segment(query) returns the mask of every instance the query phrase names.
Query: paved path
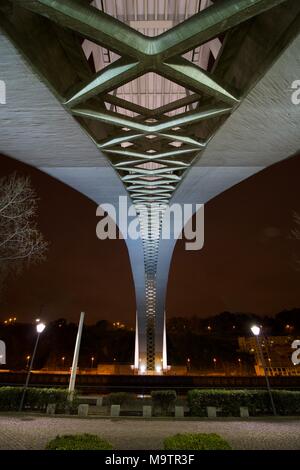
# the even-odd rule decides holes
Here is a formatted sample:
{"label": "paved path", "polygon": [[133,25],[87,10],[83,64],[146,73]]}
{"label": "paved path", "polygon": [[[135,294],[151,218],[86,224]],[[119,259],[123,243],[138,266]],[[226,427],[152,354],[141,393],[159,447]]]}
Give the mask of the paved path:
{"label": "paved path", "polygon": [[215,432],[227,439],[234,449],[275,449],[300,450],[300,419],[284,418],[251,419],[247,420],[232,419],[214,420],[203,419],[199,421],[192,421],[184,420],[180,421],[162,420],[121,419],[113,420],[109,419],[66,417],[52,417],[28,415],[7,414],[1,413],[0,418],[0,449],[44,449],[47,442],[58,434],[75,433],[81,433],[85,432],[98,434],[108,439],[117,450],[134,449],[163,449],[162,444],[164,437],[179,432]]}

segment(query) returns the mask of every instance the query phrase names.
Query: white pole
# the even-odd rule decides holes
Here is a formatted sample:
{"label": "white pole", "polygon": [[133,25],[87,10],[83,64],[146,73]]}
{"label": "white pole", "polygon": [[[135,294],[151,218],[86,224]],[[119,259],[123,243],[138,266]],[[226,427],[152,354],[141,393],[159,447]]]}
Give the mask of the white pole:
{"label": "white pole", "polygon": [[80,318],[77,335],[74,353],[72,366],[70,379],[69,386],[69,392],[70,400],[72,400],[75,387],[76,376],[77,372],[78,362],[80,347],[82,332],[84,320],[85,313],[81,312]]}
{"label": "white pole", "polygon": [[164,316],[163,337],[163,350],[162,363],[162,367],[163,371],[167,371],[167,347],[166,328],[166,312],[164,312]]}
{"label": "white pole", "polygon": [[134,369],[139,369],[139,342],[138,325],[138,315],[136,311],[136,323],[135,340],[135,347],[134,364]]}

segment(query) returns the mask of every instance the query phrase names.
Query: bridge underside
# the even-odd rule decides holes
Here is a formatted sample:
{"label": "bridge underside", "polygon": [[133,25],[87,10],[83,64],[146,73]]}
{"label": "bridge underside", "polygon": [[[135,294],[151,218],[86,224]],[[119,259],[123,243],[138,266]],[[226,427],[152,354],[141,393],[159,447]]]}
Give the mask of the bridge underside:
{"label": "bridge underside", "polygon": [[[167,366],[165,334],[165,299],[170,262],[176,240],[161,240],[161,228],[164,223],[164,210],[171,202],[204,204],[211,198],[264,168],[289,156],[299,150],[299,129],[296,106],[291,103],[291,83],[300,76],[299,41],[300,6],[298,0],[228,0],[213,2],[203,0],[198,3],[198,12],[191,11],[182,18],[175,18],[171,6],[162,25],[156,17],[157,36],[149,37],[141,33],[151,29],[153,21],[145,10],[131,19],[127,11],[120,11],[118,19],[104,13],[97,2],[82,0],[27,0],[2,0],[0,8],[0,26],[4,35],[0,39],[1,79],[7,83],[7,105],[1,108],[0,151],[39,168],[85,194],[97,203],[111,203],[117,206],[119,196],[124,195],[132,202],[139,217],[142,237],[138,240],[126,240],[134,277],[137,309],[137,333],[135,366],[142,371],[159,372]],[[153,225],[145,208],[162,214],[159,226]]]}

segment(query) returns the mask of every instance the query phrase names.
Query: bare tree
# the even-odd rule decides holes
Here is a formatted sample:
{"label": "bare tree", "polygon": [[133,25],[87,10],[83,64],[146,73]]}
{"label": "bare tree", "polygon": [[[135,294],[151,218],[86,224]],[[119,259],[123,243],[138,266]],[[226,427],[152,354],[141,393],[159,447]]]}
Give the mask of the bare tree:
{"label": "bare tree", "polygon": [[0,269],[2,277],[10,272],[22,269],[27,264],[42,261],[45,257],[48,245],[38,228],[36,223],[37,213],[37,197],[29,178],[14,174],[9,176],[0,178]]}
{"label": "bare tree", "polygon": [[293,216],[296,227],[292,229],[292,234],[293,238],[300,240],[300,215],[296,212],[294,212]]}
{"label": "bare tree", "polygon": [[[296,240],[300,240],[300,217],[299,213],[295,212],[293,214],[293,218],[295,223],[295,227],[291,230],[291,233],[292,239]],[[296,255],[296,269],[299,270],[300,270],[300,261]]]}

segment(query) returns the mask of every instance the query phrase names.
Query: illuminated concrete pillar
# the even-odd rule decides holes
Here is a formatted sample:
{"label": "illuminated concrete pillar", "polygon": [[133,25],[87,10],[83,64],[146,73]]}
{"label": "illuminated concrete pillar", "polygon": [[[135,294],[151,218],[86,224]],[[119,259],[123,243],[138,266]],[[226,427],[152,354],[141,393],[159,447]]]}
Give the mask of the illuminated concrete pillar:
{"label": "illuminated concrete pillar", "polygon": [[167,370],[167,347],[166,330],[166,313],[165,311],[164,318],[164,324],[163,341],[163,350],[162,363],[162,367],[164,371]]}

